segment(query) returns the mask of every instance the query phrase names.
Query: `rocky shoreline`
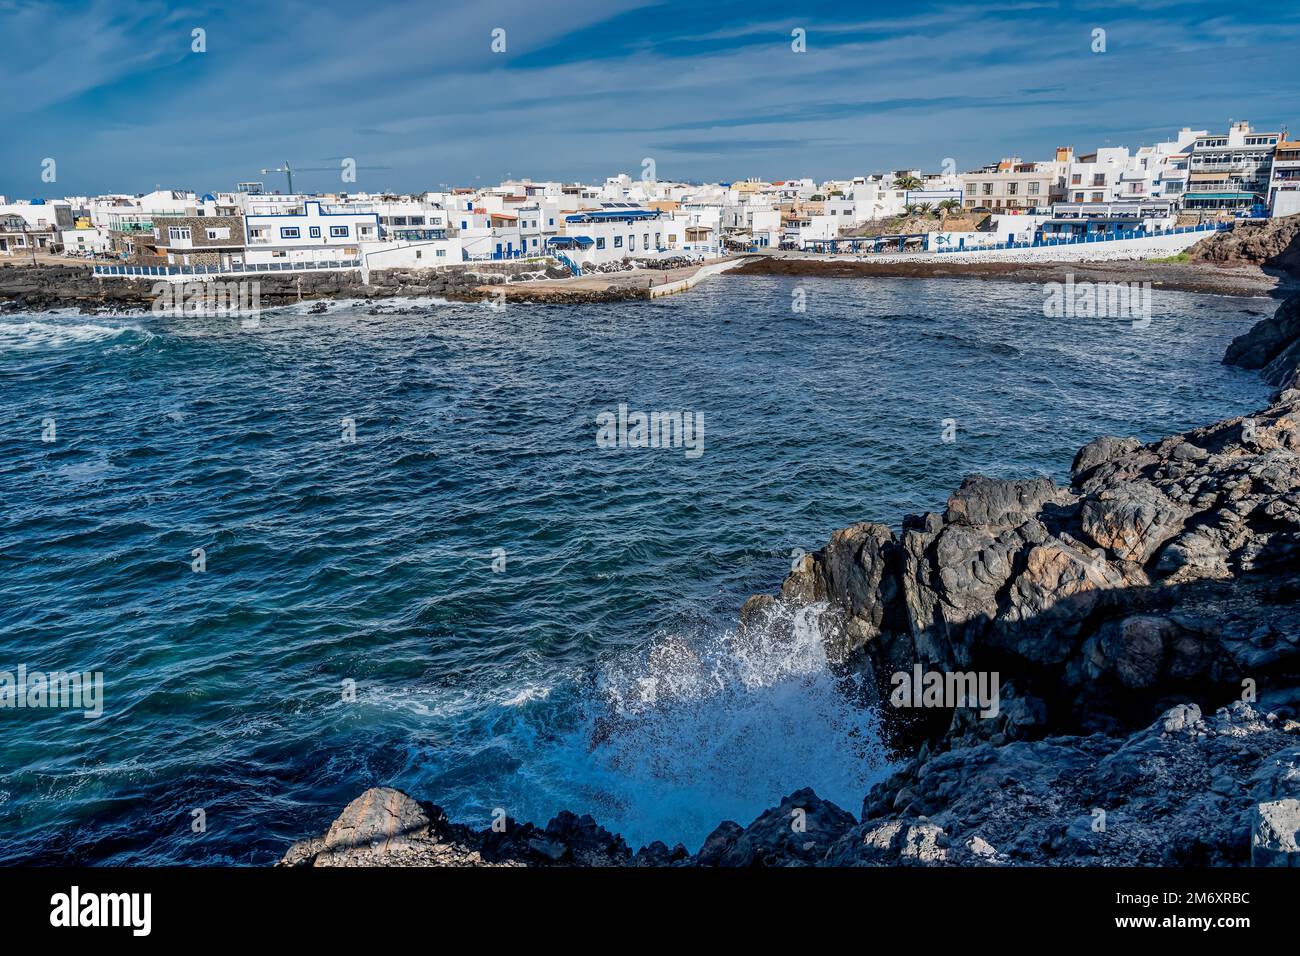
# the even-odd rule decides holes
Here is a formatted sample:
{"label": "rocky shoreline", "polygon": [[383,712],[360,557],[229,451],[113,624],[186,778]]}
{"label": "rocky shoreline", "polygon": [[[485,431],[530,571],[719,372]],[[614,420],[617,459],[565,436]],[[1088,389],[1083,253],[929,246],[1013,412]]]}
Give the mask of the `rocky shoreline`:
{"label": "rocky shoreline", "polygon": [[[347,300],[369,301],[393,298],[436,298],[462,302],[496,301],[498,289],[507,299],[519,299],[514,290],[526,289],[528,280],[567,278],[571,273],[553,266],[541,267],[534,263],[502,262],[463,267],[373,270],[367,285],[356,272],[312,272],[211,277],[224,282],[257,281],[260,307],[272,308],[304,301]],[[86,265],[0,265],[0,310],[36,312],[72,308],[86,313],[147,311],[153,308],[156,279],[98,278]],[[581,288],[554,290],[545,301],[555,304],[575,304],[649,298],[645,288],[619,288],[604,290]]]}
{"label": "rocky shoreline", "polygon": [[[1296,296],[1231,344],[1223,361],[1257,370],[1280,390],[1263,410],[1146,444],[1124,437],[1101,437],[1078,451],[1068,488],[1044,478],[1015,481],[969,477],[941,513],[906,517],[900,535],[884,524],[858,524],[835,533],[826,547],[801,559],[776,596],[755,596],[742,608],[739,632],[792,628],[796,613],[813,612],[833,663],[864,688],[863,703],[879,705],[898,768],[851,812],[801,789],[747,824],[723,821],[696,851],[656,844],[635,851],[591,818],[563,812],[545,827],[508,821],[479,830],[450,822],[439,808],[387,787],[369,790],[349,805],[326,834],[294,844],[281,866],[526,865],[634,866],[935,865],[1300,865],[1300,387],[1300,301]],[[997,705],[898,707],[898,674],[996,675]]]}
{"label": "rocky shoreline", "polygon": [[1197,243],[1175,260],[1131,260],[1100,262],[962,262],[957,256],[944,260],[902,261],[898,258],[881,261],[847,255],[816,258],[779,254],[750,262],[733,271],[738,275],[774,275],[837,278],[963,278],[1032,283],[1061,282],[1065,273],[1072,274],[1076,282],[1109,283],[1150,282],[1154,289],[1225,295],[1282,297],[1300,291],[1300,216],[1240,223],[1232,231],[1216,233]]}
{"label": "rocky shoreline", "polygon": [[810,259],[792,256],[755,259],[732,271],[734,275],[803,276],[822,278],[854,278],[967,279],[1035,283],[1061,282],[1067,272],[1073,275],[1076,282],[1111,283],[1150,282],[1153,289],[1233,296],[1274,296],[1300,290],[1300,280],[1286,274],[1274,274],[1255,264],[1214,265],[1201,262],[1172,262],[1140,260],[1101,263],[999,262],[970,263],[925,261],[911,262],[879,262],[849,258]]}

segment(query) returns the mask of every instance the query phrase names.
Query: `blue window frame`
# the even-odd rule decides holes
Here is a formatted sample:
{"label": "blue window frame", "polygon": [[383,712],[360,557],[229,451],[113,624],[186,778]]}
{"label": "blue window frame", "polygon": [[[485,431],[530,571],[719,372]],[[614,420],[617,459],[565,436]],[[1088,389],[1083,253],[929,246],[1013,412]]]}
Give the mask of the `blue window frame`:
{"label": "blue window frame", "polygon": [[346,238],[349,234],[349,228],[346,226],[330,226],[330,236],[337,238]]}
{"label": "blue window frame", "polygon": [[301,235],[299,227],[280,227],[280,237],[283,239],[295,239],[300,238]]}
{"label": "blue window frame", "polygon": [[309,234],[311,238],[321,238],[321,228],[318,226],[309,227]]}

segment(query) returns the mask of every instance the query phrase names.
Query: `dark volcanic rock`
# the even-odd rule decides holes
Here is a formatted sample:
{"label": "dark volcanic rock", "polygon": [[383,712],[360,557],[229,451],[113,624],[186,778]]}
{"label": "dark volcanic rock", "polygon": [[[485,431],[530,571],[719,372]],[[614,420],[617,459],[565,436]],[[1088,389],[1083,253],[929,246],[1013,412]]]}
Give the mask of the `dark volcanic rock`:
{"label": "dark volcanic rock", "polygon": [[1238,265],[1255,265],[1300,276],[1300,214],[1277,219],[1236,223],[1231,231],[1217,233],[1199,242],[1188,251],[1191,261],[1231,266]]}
{"label": "dark volcanic rock", "polygon": [[[1224,364],[1237,366],[1248,369],[1263,369],[1288,352],[1293,353],[1300,338],[1300,296],[1288,300],[1279,307],[1274,316],[1261,320],[1245,333],[1233,339],[1226,351],[1223,360]],[[1282,385],[1288,376],[1280,369],[1275,368],[1265,380],[1274,385]],[[1293,356],[1296,360],[1289,366],[1292,373],[1300,362],[1300,356]]]}

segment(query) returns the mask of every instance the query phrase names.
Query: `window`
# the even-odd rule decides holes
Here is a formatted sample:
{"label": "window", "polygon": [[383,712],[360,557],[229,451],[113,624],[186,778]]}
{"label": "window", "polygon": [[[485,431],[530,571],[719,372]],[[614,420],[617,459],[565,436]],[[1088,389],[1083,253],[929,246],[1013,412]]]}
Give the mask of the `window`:
{"label": "window", "polygon": [[967,194],[974,195],[976,192],[977,186],[974,182],[966,184],[966,190]]}
{"label": "window", "polygon": [[986,196],[992,195],[992,183],[983,183],[982,186],[982,194]]}
{"label": "window", "polygon": [[1092,202],[1102,202],[1104,198],[1104,194],[1100,192],[1093,192],[1091,198]]}
{"label": "window", "polygon": [[296,239],[300,238],[300,229],[297,227],[280,227],[280,239]]}
{"label": "window", "polygon": [[262,239],[266,238],[266,229],[263,227],[255,227],[250,230],[250,237],[254,239]]}
{"label": "window", "polygon": [[1071,185],[1080,185],[1082,180],[1082,174],[1073,174],[1071,177]]}
{"label": "window", "polygon": [[551,226],[555,226],[555,222],[554,218],[550,218],[547,223]]}
{"label": "window", "polygon": [[230,238],[230,229],[228,228],[208,228],[206,231],[207,239],[212,241],[225,240]]}
{"label": "window", "polygon": [[1080,192],[1076,192],[1074,195],[1074,200],[1076,203],[1080,203],[1084,202],[1085,193]]}
{"label": "window", "polygon": [[418,259],[422,259],[422,251],[417,249],[415,257],[418,261]]}
{"label": "window", "polygon": [[1012,182],[1008,183],[1007,190],[1008,195],[1016,195],[1018,192],[1018,183]]}
{"label": "window", "polygon": [[461,223],[461,227],[459,227],[463,230],[468,229],[468,225],[467,221],[462,221]]}
{"label": "window", "polygon": [[623,248],[623,236],[614,236],[614,248]]}
{"label": "window", "polygon": [[1105,174],[1094,174],[1092,185],[1094,186],[1104,186],[1106,183]]}
{"label": "window", "polygon": [[598,237],[596,240],[596,249],[601,250],[606,249],[606,242],[604,237]]}
{"label": "window", "polygon": [[310,238],[321,238],[321,227],[317,226],[309,227],[309,232]]}
{"label": "window", "polygon": [[446,250],[441,248],[436,250],[436,257],[446,257]]}
{"label": "window", "polygon": [[191,229],[187,227],[169,227],[168,231],[170,240],[191,240]]}
{"label": "window", "polygon": [[330,226],[330,236],[334,238],[347,238],[349,233],[348,226]]}
{"label": "window", "polygon": [[1035,181],[1028,184],[1028,194],[1033,195],[1040,195],[1040,191],[1041,183]]}
{"label": "window", "polygon": [[636,239],[634,234],[628,236],[628,251],[635,251],[636,247]]}

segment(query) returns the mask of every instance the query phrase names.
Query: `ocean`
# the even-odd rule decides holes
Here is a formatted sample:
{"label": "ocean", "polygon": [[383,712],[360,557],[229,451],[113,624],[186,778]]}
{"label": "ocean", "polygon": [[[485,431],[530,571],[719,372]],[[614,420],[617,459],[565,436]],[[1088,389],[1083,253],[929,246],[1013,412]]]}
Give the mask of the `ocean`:
{"label": "ocean", "polygon": [[[1076,448],[1103,433],[1153,438],[1263,406],[1269,389],[1252,373],[1219,364],[1226,343],[1274,308],[1268,301],[1155,291],[1152,319],[1044,318],[1042,286],[977,280],[807,279],[725,276],[663,300],[575,306],[336,302],[317,315],[305,304],[268,311],[252,329],[235,319],[57,314],[0,316],[0,671],[103,673],[102,715],[65,708],[0,708],[0,863],[272,864],[295,839],[323,831],[346,803],[370,785],[395,785],[443,807],[454,820],[486,828],[497,810],[542,824],[562,808],[589,814],[636,846],[658,839],[694,850],[721,819],[744,823],[804,785],[853,812],[889,767],[874,720],[828,667],[812,619],[787,636],[737,637],[736,612],[750,594],[777,590],[794,556],[857,520],[900,525],[904,514],[940,509],[965,475],[1067,478]],[[601,438],[601,425],[622,416],[634,425]]]}

